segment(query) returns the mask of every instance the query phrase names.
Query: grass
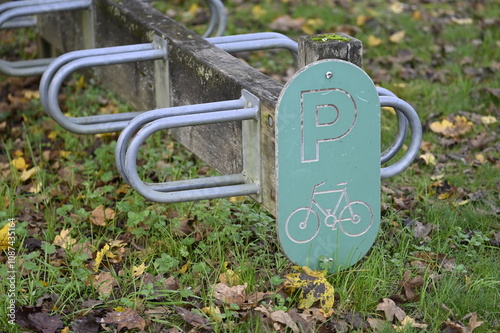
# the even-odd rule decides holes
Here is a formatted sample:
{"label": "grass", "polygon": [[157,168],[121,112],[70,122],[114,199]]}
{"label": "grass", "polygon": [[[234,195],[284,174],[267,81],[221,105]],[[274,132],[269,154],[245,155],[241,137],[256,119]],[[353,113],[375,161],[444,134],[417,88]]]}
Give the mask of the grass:
{"label": "grass", "polygon": [[[436,164],[426,164],[421,158],[402,174],[383,182],[382,221],[378,238],[368,255],[352,268],[327,276],[336,293],[333,317],[325,323],[317,322],[316,328],[325,330],[344,324],[352,331],[369,331],[366,318],[386,318],[376,308],[382,298],[402,294],[398,285],[407,270],[415,277],[422,277],[423,286],[414,289],[419,298],[397,304],[410,316],[420,323],[427,323],[429,332],[441,331],[446,320],[469,322],[467,315],[475,311],[483,323],[474,332],[493,332],[499,329],[500,284],[498,234],[500,159],[498,139],[499,99],[491,90],[500,89],[498,69],[500,31],[488,22],[500,16],[500,2],[491,1],[468,6],[468,2],[413,1],[399,12],[386,2],[376,0],[344,1],[345,6],[319,0],[314,3],[291,0],[253,2],[225,1],[230,14],[227,34],[267,31],[275,18],[289,14],[291,19],[304,18],[303,26],[290,28],[285,33],[294,39],[312,29],[314,33],[346,32],[364,42],[364,68],[376,83],[395,92],[415,107],[424,126],[424,146],[436,159]],[[32,97],[25,91],[36,91],[36,83],[1,76],[0,88],[2,113],[0,119],[2,149],[0,153],[0,228],[11,218],[16,218],[16,247],[19,269],[16,274],[16,306],[42,306],[46,313],[60,316],[64,325],[69,327],[89,313],[101,318],[107,313],[131,308],[148,321],[147,330],[153,332],[175,327],[181,331],[191,329],[173,306],[185,308],[210,322],[216,332],[272,331],[257,311],[228,304],[224,305],[212,295],[222,273],[233,272],[241,284],[248,283],[247,293],[268,292],[265,301],[274,311],[297,309],[299,296],[280,291],[280,284],[292,267],[277,243],[274,219],[246,197],[167,205],[147,202],[120,179],[114,164],[115,135],[79,136],[66,132],[45,115],[36,96]],[[180,179],[215,173],[193,155],[165,136],[157,135],[150,139],[140,158],[142,179]],[[64,90],[68,112],[80,115],[130,110],[111,93],[76,76],[67,83]],[[243,59],[268,74],[284,81],[293,61],[286,52],[254,52]],[[32,33],[23,29],[12,35],[2,32],[1,56],[31,58]],[[158,2],[161,11],[175,10],[174,17],[198,33],[205,27],[192,24],[200,11],[194,7],[195,1]],[[430,123],[463,115],[473,123],[470,131],[454,137],[446,137],[430,130]],[[102,227],[91,223],[93,213],[101,204],[117,214]],[[21,156],[30,168],[37,166],[41,169],[27,180],[21,180],[21,170],[14,167],[12,161]],[[395,118],[384,111],[382,134],[386,145],[395,131]],[[53,243],[63,229],[76,242],[65,249]],[[3,279],[0,283],[0,308],[8,307],[8,284]],[[428,236],[416,237],[415,221],[434,228]],[[97,255],[107,244],[115,244],[94,271]],[[108,273],[112,288],[105,290],[95,276]],[[397,31],[406,31],[404,39],[396,44],[388,38]],[[360,314],[365,326],[356,326],[348,318],[350,314]],[[221,313],[217,317],[203,313],[202,308],[217,306]],[[0,316],[0,331],[11,329],[6,316]],[[481,116],[494,116],[498,121],[489,125],[481,121]],[[134,269],[144,263],[147,267],[141,275],[134,275]],[[477,142],[482,134],[493,139],[483,144]],[[370,45],[370,36],[381,39],[380,45]],[[0,265],[0,275],[7,275],[7,266]],[[381,331],[395,331],[389,323]],[[405,328],[405,332],[419,331],[415,328]],[[472,23],[461,20],[472,17]]]}

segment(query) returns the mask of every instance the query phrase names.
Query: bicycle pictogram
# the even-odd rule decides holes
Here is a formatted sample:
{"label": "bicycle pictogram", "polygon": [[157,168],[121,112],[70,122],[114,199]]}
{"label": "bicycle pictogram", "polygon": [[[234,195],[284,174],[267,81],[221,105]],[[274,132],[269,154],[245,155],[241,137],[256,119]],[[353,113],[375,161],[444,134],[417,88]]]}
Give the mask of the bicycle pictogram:
{"label": "bicycle pictogram", "polygon": [[[363,235],[368,231],[373,223],[373,212],[369,205],[362,201],[350,201],[347,191],[347,182],[339,183],[336,186],[343,186],[342,188],[331,190],[320,191],[317,189],[326,183],[324,182],[314,185],[312,192],[311,199],[308,207],[301,207],[294,210],[288,217],[285,226],[286,234],[290,240],[296,243],[305,243],[309,242],[315,238],[319,232],[321,224],[320,213],[323,218],[324,225],[334,231],[338,229],[347,236],[356,237]],[[319,198],[334,193],[341,193],[333,209],[325,208],[318,202]]]}

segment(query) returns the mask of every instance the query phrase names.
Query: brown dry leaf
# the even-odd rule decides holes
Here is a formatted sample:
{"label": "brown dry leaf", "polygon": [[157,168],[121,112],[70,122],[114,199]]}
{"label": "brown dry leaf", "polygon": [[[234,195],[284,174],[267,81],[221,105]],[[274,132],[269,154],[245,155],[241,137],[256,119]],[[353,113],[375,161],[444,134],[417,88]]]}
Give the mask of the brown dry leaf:
{"label": "brown dry leaf", "polygon": [[449,319],[446,320],[445,325],[459,333],[469,333],[473,332],[473,330],[482,325],[485,322],[479,321],[477,319],[477,313],[475,312],[463,317],[466,318],[470,315],[469,323],[467,327],[462,323],[459,321],[457,322],[453,322]]}
{"label": "brown dry leaf", "polygon": [[273,21],[269,26],[272,30],[283,31],[288,32],[292,30],[297,31],[301,31],[302,27],[305,23],[306,21],[305,19],[300,17],[295,19],[294,19],[288,15],[283,15],[285,16],[280,16],[273,20]]}
{"label": "brown dry leaf", "polygon": [[127,308],[122,311],[115,311],[107,313],[105,317],[101,319],[101,324],[112,324],[117,326],[116,329],[117,332],[121,331],[122,328],[126,328],[130,330],[134,329],[138,329],[144,331],[146,324],[145,320],[139,316],[136,310]]}
{"label": "brown dry leaf", "polygon": [[113,287],[117,285],[117,283],[114,277],[108,272],[104,272],[97,275],[92,276],[93,282],[93,287],[101,294],[105,295],[109,295],[112,291]]}
{"label": "brown dry leaf", "polygon": [[425,224],[421,222],[417,221],[416,220],[413,229],[413,234],[415,238],[422,239],[427,239],[429,235],[433,230],[437,229],[437,225],[430,223]]}
{"label": "brown dry leaf", "polygon": [[234,303],[240,305],[244,304],[246,300],[246,292],[247,284],[230,287],[223,283],[218,283],[215,287],[214,293],[214,297],[219,300],[226,304],[230,304]]}
{"label": "brown dry leaf", "polygon": [[195,313],[184,308],[180,307],[174,305],[174,308],[177,313],[182,317],[182,319],[191,325],[196,328],[202,328],[206,331],[212,332],[213,331],[207,319],[199,315],[195,314]]}
{"label": "brown dry leaf", "polygon": [[71,230],[72,229],[65,229],[61,230],[60,234],[56,236],[53,242],[53,245],[56,245],[61,247],[65,249],[73,245],[78,241],[75,239],[71,238],[70,234]]}
{"label": "brown dry leaf", "polygon": [[297,333],[299,332],[299,328],[297,325],[290,316],[290,315],[282,310],[277,311],[271,312],[269,316],[273,321],[284,325],[293,331],[293,332]]}
{"label": "brown dry leaf", "polygon": [[[401,301],[408,302],[419,301],[419,295],[417,295],[415,291],[420,288],[424,285],[424,281],[423,277],[419,275],[410,279],[411,271],[407,270],[404,274],[403,279],[399,282],[398,286],[405,292],[400,298]],[[393,298],[391,295],[391,299]]]}
{"label": "brown dry leaf", "polygon": [[115,218],[116,213],[113,209],[109,208],[104,208],[104,205],[100,205],[94,209],[91,214],[91,222],[96,225],[101,226],[105,226],[107,221],[111,220]]}
{"label": "brown dry leaf", "polygon": [[382,302],[378,304],[376,310],[385,312],[384,313],[387,321],[392,322],[395,318],[400,322],[402,322],[406,316],[406,314],[401,308],[396,305],[394,301],[388,298],[383,298]]}

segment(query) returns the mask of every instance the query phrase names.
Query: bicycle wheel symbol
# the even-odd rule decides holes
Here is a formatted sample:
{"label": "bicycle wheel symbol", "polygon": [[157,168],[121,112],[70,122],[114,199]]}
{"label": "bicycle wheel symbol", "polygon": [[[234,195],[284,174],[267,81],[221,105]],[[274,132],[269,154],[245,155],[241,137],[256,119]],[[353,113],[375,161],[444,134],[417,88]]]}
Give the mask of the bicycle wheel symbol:
{"label": "bicycle wheel symbol", "polygon": [[355,237],[361,236],[369,230],[373,223],[373,212],[369,206],[364,202],[358,201],[351,202],[343,208],[340,214],[339,226],[342,232],[348,236]]}
{"label": "bicycle wheel symbol", "polygon": [[286,234],[290,240],[296,243],[306,243],[310,241],[315,238],[318,233],[320,229],[320,219],[317,213],[313,209],[306,207],[301,207],[292,212],[289,216],[286,222],[285,227]]}

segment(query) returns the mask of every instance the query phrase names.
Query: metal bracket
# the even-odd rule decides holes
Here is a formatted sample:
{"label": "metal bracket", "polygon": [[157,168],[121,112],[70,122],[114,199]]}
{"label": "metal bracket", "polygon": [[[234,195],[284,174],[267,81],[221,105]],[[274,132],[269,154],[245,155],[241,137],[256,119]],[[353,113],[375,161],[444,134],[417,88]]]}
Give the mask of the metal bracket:
{"label": "metal bracket", "polygon": [[[168,108],[146,112],[133,119],[123,131],[118,139],[115,152],[117,167],[124,179],[143,196],[149,200],[164,203],[170,203],[218,198],[235,196],[254,195],[259,196],[260,190],[260,158],[255,158],[260,156],[260,132],[254,132],[259,130],[260,126],[259,112],[260,104],[258,98],[243,90],[241,99],[193,105]],[[145,183],[139,177],[136,163],[138,152],[141,146],[149,136],[158,131],[181,127],[219,123],[232,121],[242,121],[243,127],[243,138],[244,170],[239,174],[235,174],[170,182],[160,183]]]}

